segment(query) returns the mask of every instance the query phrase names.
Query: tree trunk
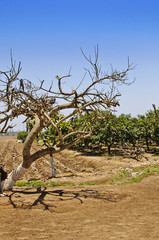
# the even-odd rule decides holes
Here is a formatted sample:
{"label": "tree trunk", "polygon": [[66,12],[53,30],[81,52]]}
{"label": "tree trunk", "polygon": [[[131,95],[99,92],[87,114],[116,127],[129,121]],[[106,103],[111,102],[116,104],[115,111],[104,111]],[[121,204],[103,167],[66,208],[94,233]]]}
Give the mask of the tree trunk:
{"label": "tree trunk", "polygon": [[55,178],[56,177],[54,164],[53,157],[52,153],[51,155],[50,153],[50,159],[52,172],[52,178]]}
{"label": "tree trunk", "polygon": [[2,192],[2,188],[1,181],[1,172],[0,174],[0,194]]}
{"label": "tree trunk", "polygon": [[8,175],[8,177],[5,182],[5,189],[10,190],[12,189],[15,183],[19,178],[23,176],[26,171],[31,165],[34,159],[30,153],[30,150],[33,142],[36,137],[43,127],[42,123],[41,123],[39,118],[37,117],[39,116],[35,116],[35,124],[31,131],[29,133],[24,143],[23,152],[23,162],[14,170]]}
{"label": "tree trunk", "polygon": [[23,152],[23,162],[14,170],[8,175],[8,177],[5,182],[5,189],[7,190],[11,190],[13,187],[16,181],[24,175],[24,174],[34,161],[35,161],[41,157],[46,156],[44,155],[50,154],[50,157],[52,169],[52,176],[55,177],[55,171],[53,161],[53,157],[51,157],[52,154],[56,152],[62,151],[63,149],[68,148],[73,145],[84,139],[90,138],[93,132],[91,132],[84,136],[80,137],[65,145],[63,148],[61,147],[48,148],[44,148],[35,152],[31,154],[31,147],[39,132],[43,129],[44,125],[43,124],[43,118],[41,121],[37,115],[35,117],[35,124],[31,131],[28,135],[24,143]]}
{"label": "tree trunk", "polygon": [[24,168],[22,165],[24,164],[22,163],[16,168],[18,169],[13,170],[8,176],[8,177],[5,182],[4,188],[8,190],[11,190],[13,187],[16,181],[22,176],[23,176],[27,169],[28,168]]}
{"label": "tree trunk", "polygon": [[149,147],[149,140],[147,134],[145,138],[146,142],[147,150],[148,152],[150,148]]}
{"label": "tree trunk", "polygon": [[108,144],[108,155],[111,155],[111,146],[112,145]]}

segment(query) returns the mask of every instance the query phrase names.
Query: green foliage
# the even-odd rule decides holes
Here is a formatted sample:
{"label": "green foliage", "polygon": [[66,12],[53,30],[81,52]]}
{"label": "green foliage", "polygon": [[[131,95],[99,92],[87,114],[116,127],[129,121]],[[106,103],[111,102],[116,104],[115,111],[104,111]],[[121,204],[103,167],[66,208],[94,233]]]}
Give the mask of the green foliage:
{"label": "green foliage", "polygon": [[103,112],[103,116],[107,116],[106,118],[95,122],[94,125],[94,131],[93,142],[94,144],[99,146],[99,149],[103,144],[108,147],[108,152],[110,155],[111,151],[111,146],[112,146],[114,142],[118,141],[118,129],[116,123],[117,125],[117,118],[116,116],[111,114],[107,112]]}
{"label": "green foliage", "polygon": [[[59,140],[58,132],[57,131],[53,125],[52,124],[50,125],[46,128],[45,127],[44,131],[40,133],[39,137],[43,142],[44,144],[54,146]],[[62,122],[59,127],[60,130],[63,136],[64,136],[73,130],[71,126],[71,125],[70,121],[62,121]],[[57,113],[52,120],[55,123],[64,117],[64,115],[59,113]]]}
{"label": "green foliage", "polygon": [[[63,137],[69,134],[69,133],[81,131],[88,132],[93,131],[93,135],[90,139],[86,139],[76,144],[76,148],[89,149],[93,149],[95,148],[101,151],[103,146],[107,146],[108,150],[108,154],[111,154],[111,150],[113,145],[115,144],[123,146],[125,143],[129,143],[134,147],[138,144],[146,145],[148,151],[150,148],[151,144],[155,143],[155,144],[159,145],[159,122],[156,118],[155,113],[151,110],[142,115],[138,115],[137,117],[132,117],[131,114],[122,114],[118,117],[114,114],[107,111],[99,111],[102,118],[98,119],[98,116],[95,115],[93,111],[86,114],[79,113],[74,116],[70,119],[66,121],[61,121],[59,128],[63,136]],[[40,133],[39,138],[47,145],[53,146],[59,142],[59,135],[57,131],[52,124],[46,128]],[[59,112],[54,117],[52,120],[55,123],[64,118],[64,115]],[[75,134],[70,134],[65,140],[66,143],[71,141],[80,136],[81,135]],[[27,121],[27,131],[31,131],[31,130],[35,123],[33,119]],[[25,140],[22,135],[19,139]],[[24,136],[27,133],[23,133]]]}
{"label": "green foliage", "polygon": [[153,135],[155,143],[159,146],[159,126],[155,126],[154,131],[154,135]]}
{"label": "green foliage", "polygon": [[[132,169],[132,172],[129,172],[125,170],[118,171],[120,172],[116,175],[114,177],[111,181],[110,184],[115,184],[119,185],[117,184],[123,185],[130,184],[134,182],[140,181],[143,178],[150,174],[155,173],[159,173],[159,165],[154,165],[152,166],[140,167],[136,169]],[[136,172],[138,173],[136,177],[133,177],[133,173],[137,173]]]}
{"label": "green foliage", "polygon": [[[52,181],[50,182],[31,181],[27,181],[29,182],[17,182],[16,181],[15,186],[22,187],[49,187],[64,186],[72,187],[77,186],[73,183],[68,182],[58,183]],[[104,183],[102,182],[82,182],[77,185],[82,186],[87,186],[102,185],[106,183],[104,181]]]}
{"label": "green foliage", "polygon": [[28,119],[26,123],[26,131],[29,132],[31,131],[35,124],[35,119]]}
{"label": "green foliage", "polygon": [[28,134],[27,132],[23,131],[22,131],[18,133],[17,138],[17,139],[22,141],[23,142],[24,142]]}
{"label": "green foliage", "polygon": [[42,182],[34,181],[31,181],[27,182],[17,182],[16,181],[15,186],[19,186],[23,187],[21,186],[34,187],[38,187],[43,186],[47,187],[62,186],[76,186],[72,183],[63,183],[47,182]]}
{"label": "green foliage", "polygon": [[78,185],[81,186],[93,186],[97,184],[94,182],[82,182]]}
{"label": "green foliage", "polygon": [[149,150],[149,146],[152,142],[154,137],[154,133],[155,129],[156,121],[155,113],[153,111],[149,111],[144,115],[138,115],[139,122],[138,123],[139,129],[140,139],[146,143],[147,149],[148,150]]}
{"label": "green foliage", "polygon": [[126,143],[132,144],[134,148],[138,143],[142,143],[142,145],[147,145],[147,151],[154,140],[159,145],[159,125],[156,119],[154,112],[150,110],[144,115],[139,115],[136,117],[132,117],[131,114],[122,114],[118,117],[107,111],[103,111],[99,113],[103,116],[103,119],[98,119],[93,113],[89,113],[87,116],[78,114],[73,118],[71,119],[70,124],[74,130],[81,130],[90,131],[92,128],[94,133],[91,139],[87,139],[79,144],[78,142],[78,147],[89,148],[91,149],[96,146],[100,151],[103,146],[107,146],[109,155],[111,152],[111,147],[116,143],[119,145],[123,145]]}
{"label": "green foliage", "polygon": [[108,154],[111,154],[111,148],[116,142],[118,145],[122,145],[126,143],[132,144],[134,148],[139,142],[143,145],[146,144],[148,151],[150,145],[154,140],[154,138],[157,143],[157,138],[159,139],[159,136],[157,136],[157,124],[156,128],[155,137],[154,132],[156,121],[155,115],[153,111],[149,111],[144,115],[140,115],[137,117],[133,117],[129,114],[122,114],[118,117],[106,111],[100,112],[104,119],[98,119],[91,113],[85,116],[83,115],[78,115],[73,118],[70,123],[74,130],[81,130],[90,131],[92,128],[94,133],[91,139],[87,139],[79,144],[78,142],[78,147],[89,148],[97,147],[100,151],[103,145],[108,147]]}
{"label": "green foliage", "polygon": [[[93,112],[90,113],[85,115],[79,113],[75,115],[75,116],[71,118],[69,122],[69,126],[68,128],[69,132],[74,131],[82,131],[89,132],[93,130],[94,128],[93,123],[93,119],[94,121],[95,116]],[[85,139],[85,140],[80,142],[76,144],[76,147],[81,148],[91,148],[92,144],[93,144],[91,139]],[[73,135],[68,138],[67,139],[68,142],[75,139],[78,135],[77,133],[77,135]]]}
{"label": "green foliage", "polygon": [[126,170],[121,170],[118,174],[114,176],[115,177],[111,180],[110,184],[114,185],[115,184],[116,184],[122,180],[123,179],[127,178],[128,176],[128,172],[124,171]]}
{"label": "green foliage", "polygon": [[121,114],[118,118],[118,125],[117,123],[118,129],[118,138],[119,142],[123,145],[125,143],[130,143],[135,147],[136,144],[139,138],[138,120],[137,118],[133,117],[132,118],[130,114],[124,115],[126,114]]}
{"label": "green foliage", "polygon": [[44,144],[50,144],[54,145],[57,141],[58,140],[58,136],[57,132],[53,126],[51,124],[50,126],[46,128],[43,132],[41,132],[39,137],[41,138],[39,139],[42,139]]}

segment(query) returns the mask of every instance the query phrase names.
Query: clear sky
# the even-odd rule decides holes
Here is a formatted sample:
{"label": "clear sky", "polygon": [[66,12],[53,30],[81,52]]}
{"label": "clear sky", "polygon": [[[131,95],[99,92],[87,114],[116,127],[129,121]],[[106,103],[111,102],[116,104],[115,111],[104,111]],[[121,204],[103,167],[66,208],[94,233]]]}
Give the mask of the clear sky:
{"label": "clear sky", "polygon": [[130,75],[130,80],[136,76],[136,82],[129,87],[125,86],[119,89],[122,95],[120,99],[120,107],[117,113],[131,113],[133,116],[139,114],[144,114],[147,110],[152,109],[152,103],[159,107],[159,0],[0,0],[0,70],[5,70],[10,63],[10,49],[12,49],[14,60],[21,61],[23,69],[21,74],[23,78],[27,78],[35,82],[39,79],[45,79],[49,83],[57,74],[62,76],[68,72],[72,65],[72,79],[70,83],[71,88],[75,86],[80,80],[84,74],[84,68],[87,64],[81,53],[80,48],[82,48],[86,54],[93,54],[95,45],[99,44],[99,59],[103,69],[109,72],[111,64],[120,70],[127,66],[127,56],[133,63],[137,65],[135,70]]}

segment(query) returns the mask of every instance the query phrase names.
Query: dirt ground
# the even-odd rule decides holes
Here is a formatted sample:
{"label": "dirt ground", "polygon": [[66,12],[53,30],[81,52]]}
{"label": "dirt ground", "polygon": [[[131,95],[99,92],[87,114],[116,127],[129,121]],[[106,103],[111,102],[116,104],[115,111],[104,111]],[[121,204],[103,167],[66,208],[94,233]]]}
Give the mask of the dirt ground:
{"label": "dirt ground", "polygon": [[[42,188],[24,187],[14,187],[12,192],[8,191],[6,197],[0,198],[0,240],[20,240],[27,239],[32,240],[37,239],[44,240],[50,240],[54,239],[59,240],[65,239],[74,240],[99,239],[97,240],[122,239],[136,240],[145,239],[159,239],[159,175],[156,174],[150,175],[138,182],[124,186],[118,185],[109,185],[110,180],[119,169],[129,168],[138,166],[153,165],[154,162],[159,162],[159,157],[155,156],[147,156],[149,161],[143,159],[139,163],[136,160],[119,157],[93,156],[86,156],[81,153],[70,151],[65,151],[54,156],[57,178],[51,179],[51,171],[49,158],[43,158],[34,163],[30,169],[20,181],[29,181],[33,180],[42,181],[53,181],[57,183],[74,183],[76,186],[40,187]],[[0,163],[4,165],[4,169],[9,172],[17,166],[22,161],[22,143],[16,143],[15,137],[0,137]],[[90,186],[83,183],[94,181],[97,184]],[[35,151],[39,146],[35,145],[31,151]]]}

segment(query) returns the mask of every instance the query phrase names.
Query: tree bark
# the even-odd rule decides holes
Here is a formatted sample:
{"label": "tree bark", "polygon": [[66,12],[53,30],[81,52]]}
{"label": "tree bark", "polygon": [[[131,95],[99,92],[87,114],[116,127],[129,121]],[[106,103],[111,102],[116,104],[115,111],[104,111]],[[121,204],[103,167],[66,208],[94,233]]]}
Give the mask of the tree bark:
{"label": "tree bark", "polygon": [[52,172],[52,177],[55,178],[56,177],[54,164],[53,157],[52,153],[51,155],[50,153],[50,159]]}
{"label": "tree bark", "polygon": [[11,190],[13,187],[15,183],[20,177],[24,175],[24,173],[28,170],[22,166],[23,164],[22,162],[18,167],[9,174],[8,177],[5,182],[4,188],[7,190]]}
{"label": "tree bark", "polygon": [[39,132],[43,129],[44,126],[43,126],[42,122],[36,114],[35,119],[35,124],[31,131],[29,133],[24,143],[23,154],[23,165],[21,165],[25,168],[29,168],[33,161],[33,158],[32,160],[30,150],[33,142],[36,138],[37,137]]}
{"label": "tree bark", "polygon": [[108,144],[108,155],[111,155],[111,144]]}
{"label": "tree bark", "polygon": [[5,182],[5,184],[4,188],[7,190],[11,190],[13,187],[16,181],[21,177],[22,177],[27,170],[31,165],[34,160],[35,157],[32,156],[30,152],[31,147],[34,140],[40,131],[42,130],[43,126],[38,116],[36,114],[35,119],[35,124],[33,128],[29,133],[24,143],[23,154],[23,162],[15,169],[9,174]]}

